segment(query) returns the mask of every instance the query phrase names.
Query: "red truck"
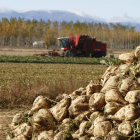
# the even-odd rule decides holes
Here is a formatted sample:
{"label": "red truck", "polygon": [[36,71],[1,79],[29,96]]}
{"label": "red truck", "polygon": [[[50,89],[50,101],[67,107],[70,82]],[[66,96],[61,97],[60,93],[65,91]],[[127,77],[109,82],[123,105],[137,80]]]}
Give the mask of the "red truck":
{"label": "red truck", "polygon": [[72,34],[70,34],[69,37],[65,37],[57,38],[60,42],[60,46],[63,51],[64,56],[69,57],[79,57],[77,56],[82,57],[100,57],[104,56],[105,57],[106,55],[107,45],[106,43],[102,43],[98,41],[96,41],[96,38],[93,38],[87,35],[80,35],[80,34],[75,36],[75,40]]}

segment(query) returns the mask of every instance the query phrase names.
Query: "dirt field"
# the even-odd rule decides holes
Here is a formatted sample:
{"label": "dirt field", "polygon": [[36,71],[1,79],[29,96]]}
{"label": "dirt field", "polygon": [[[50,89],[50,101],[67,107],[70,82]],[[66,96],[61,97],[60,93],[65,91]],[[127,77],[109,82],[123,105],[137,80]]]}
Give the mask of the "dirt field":
{"label": "dirt field", "polygon": [[0,48],[0,55],[17,55],[22,56],[33,55],[35,53],[46,53],[50,50],[45,49],[41,49],[43,48],[39,49],[35,49],[37,48],[31,49],[22,49],[18,48],[20,49],[10,48]]}
{"label": "dirt field", "polygon": [[108,49],[107,52],[107,56],[105,57],[109,57],[111,55],[115,55],[113,56],[118,57],[120,54],[134,51],[135,50],[129,49]]}
{"label": "dirt field", "polygon": [[[18,48],[11,48],[7,47],[3,48],[1,46],[0,51],[0,55],[14,55],[25,56],[30,55],[32,56],[34,54],[47,53],[49,52],[47,51],[51,51],[45,48],[23,48],[25,49],[21,48],[16,49]],[[130,52],[134,50],[122,49],[108,49],[107,52],[107,56],[105,57],[109,57],[111,55],[115,55],[113,56],[118,57],[121,53]],[[60,53],[61,53],[61,50],[57,51]]]}

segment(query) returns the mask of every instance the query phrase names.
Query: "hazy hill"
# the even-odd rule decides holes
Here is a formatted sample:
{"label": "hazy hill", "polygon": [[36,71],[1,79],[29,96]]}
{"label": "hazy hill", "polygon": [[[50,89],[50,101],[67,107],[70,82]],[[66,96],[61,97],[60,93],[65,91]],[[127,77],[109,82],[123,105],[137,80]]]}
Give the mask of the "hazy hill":
{"label": "hazy hill", "polygon": [[0,19],[5,18],[10,19],[12,17],[16,17],[18,20],[19,16],[20,18],[24,18],[25,20],[30,19],[30,20],[34,19],[39,20],[41,19],[45,21],[49,20],[54,21],[62,21],[64,20],[68,22],[71,21],[76,22],[78,20],[81,22],[86,22],[84,21],[91,22],[97,22],[100,20],[96,19],[95,19],[87,15],[81,16],[77,14],[71,12],[65,11],[56,10],[52,10],[44,11],[46,10],[35,11],[19,12],[12,10],[0,10]]}
{"label": "hazy hill", "polygon": [[11,19],[9,18],[13,17],[18,19],[20,16],[20,18],[24,18],[26,20],[31,19],[29,20],[35,19],[39,21],[41,19],[47,22],[48,20],[55,21],[59,21],[59,22],[63,21],[63,20],[68,22],[71,21],[75,22],[79,20],[81,22],[99,22],[104,23],[102,22],[110,23],[108,22],[120,23],[124,25],[129,25],[129,24],[133,26],[137,26],[138,25],[140,20],[139,18],[137,19],[126,16],[122,17],[114,17],[111,19],[110,20],[101,18],[96,16],[94,16],[92,17],[87,14],[80,12],[60,11],[62,10],[40,10],[24,11],[14,10],[7,8],[1,8],[0,6],[0,21],[3,18]]}

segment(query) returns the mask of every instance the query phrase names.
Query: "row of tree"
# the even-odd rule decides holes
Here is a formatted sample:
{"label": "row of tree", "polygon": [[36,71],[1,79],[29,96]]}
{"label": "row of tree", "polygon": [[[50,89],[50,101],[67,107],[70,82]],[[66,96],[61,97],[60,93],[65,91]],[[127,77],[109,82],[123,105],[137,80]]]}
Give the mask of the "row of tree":
{"label": "row of tree", "polygon": [[76,23],[63,21],[63,22],[52,22],[49,20],[46,22],[42,21],[42,20],[38,21],[34,19],[32,21],[30,20],[25,21],[25,20],[20,18],[17,20],[16,18],[12,18],[9,20],[5,18],[3,18],[0,22],[0,45],[3,46],[32,46],[33,41],[45,41],[45,45],[48,46],[58,46],[58,43],[57,38],[60,37],[66,37],[70,34],[76,35],[81,34],[86,34],[92,37],[96,37],[97,40],[102,42],[107,43],[108,48],[128,48],[126,49],[133,48],[135,44],[140,44],[140,37],[139,26],[123,25],[119,23],[108,23],[110,24],[104,23],[86,23],[88,22],[80,23],[78,20]]}

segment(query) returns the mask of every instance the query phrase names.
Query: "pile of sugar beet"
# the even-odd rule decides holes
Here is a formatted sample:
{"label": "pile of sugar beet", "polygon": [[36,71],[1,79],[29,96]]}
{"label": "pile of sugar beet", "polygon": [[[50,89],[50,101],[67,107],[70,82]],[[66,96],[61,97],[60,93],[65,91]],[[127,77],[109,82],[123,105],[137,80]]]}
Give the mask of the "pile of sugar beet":
{"label": "pile of sugar beet", "polygon": [[58,96],[55,101],[53,101],[46,97],[40,96],[36,98],[30,111],[24,114],[16,114],[13,119],[10,125],[11,133],[7,136],[7,140],[101,140],[105,139],[112,140],[121,140],[140,139],[140,60],[139,62],[140,54],[140,46],[138,46],[133,52],[121,54],[118,58],[122,63],[121,65],[112,65],[107,68],[101,79],[101,84],[96,84],[91,80],[87,87],[81,87],[70,94],[63,94]]}

